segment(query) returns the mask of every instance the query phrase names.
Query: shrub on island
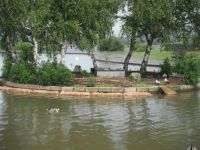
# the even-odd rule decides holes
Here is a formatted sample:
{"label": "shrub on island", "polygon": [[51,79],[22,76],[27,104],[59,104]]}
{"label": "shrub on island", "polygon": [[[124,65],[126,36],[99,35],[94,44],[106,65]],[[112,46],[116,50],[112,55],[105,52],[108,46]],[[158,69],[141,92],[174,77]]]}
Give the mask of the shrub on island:
{"label": "shrub on island", "polygon": [[73,84],[74,77],[70,70],[62,64],[54,63],[45,63],[40,66],[41,67],[36,67],[36,66],[30,63],[27,63],[23,61],[22,61],[17,62],[17,63],[9,65],[5,63],[3,70],[4,74],[3,72],[5,78],[10,81],[23,84],[34,84],[43,85],[50,86],[48,85],[59,86],[69,86]]}

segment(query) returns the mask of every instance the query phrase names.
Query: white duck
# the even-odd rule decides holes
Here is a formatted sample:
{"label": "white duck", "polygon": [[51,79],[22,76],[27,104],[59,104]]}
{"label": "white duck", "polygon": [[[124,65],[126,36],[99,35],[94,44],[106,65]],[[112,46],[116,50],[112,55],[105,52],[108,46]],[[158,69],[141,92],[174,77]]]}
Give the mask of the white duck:
{"label": "white duck", "polygon": [[46,110],[50,113],[59,113],[60,109],[58,108],[49,108]]}
{"label": "white duck", "polygon": [[169,81],[166,77],[164,80],[165,83],[169,83]]}
{"label": "white duck", "polygon": [[155,82],[157,84],[161,84],[161,82],[160,81],[156,79]]}

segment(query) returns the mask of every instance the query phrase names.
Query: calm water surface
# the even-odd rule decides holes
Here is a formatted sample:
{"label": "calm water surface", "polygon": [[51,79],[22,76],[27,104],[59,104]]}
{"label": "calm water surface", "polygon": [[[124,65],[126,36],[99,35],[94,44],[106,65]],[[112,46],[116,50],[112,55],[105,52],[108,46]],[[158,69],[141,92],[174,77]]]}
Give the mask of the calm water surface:
{"label": "calm water surface", "polygon": [[[129,99],[124,100],[123,98],[113,99],[98,98],[90,99],[85,99],[65,97],[59,97],[29,96],[23,96],[4,93],[0,91],[0,150],[185,150],[189,144],[193,144],[200,148],[200,92],[182,94],[172,97],[157,97],[138,99]],[[62,111],[58,114],[51,115],[47,113],[46,109],[51,107],[59,107]]]}

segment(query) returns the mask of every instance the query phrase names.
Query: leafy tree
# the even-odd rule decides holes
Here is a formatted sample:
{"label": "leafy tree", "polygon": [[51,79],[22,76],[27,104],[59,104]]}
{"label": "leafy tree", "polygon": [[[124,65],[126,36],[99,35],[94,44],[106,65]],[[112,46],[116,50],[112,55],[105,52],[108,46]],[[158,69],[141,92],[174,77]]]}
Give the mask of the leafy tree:
{"label": "leafy tree", "polygon": [[32,51],[34,58],[35,63],[37,63],[37,56],[38,50],[48,52],[51,56],[58,52],[64,54],[69,46],[76,46],[81,49],[93,49],[98,43],[99,39],[110,33],[113,24],[114,16],[117,13],[121,0],[105,0],[101,1],[87,0],[59,0],[61,1],[53,0],[42,0],[38,1],[26,0],[20,0],[16,1],[10,0],[2,0],[0,3],[0,29],[1,37],[3,45],[5,45],[7,54],[12,59],[12,46],[16,42],[20,41],[27,42],[31,43],[32,47]]}
{"label": "leafy tree", "polygon": [[93,62],[94,70],[96,74],[97,66],[95,59],[95,48],[98,43],[100,39],[104,38],[111,33],[112,27],[114,23],[115,16],[117,13],[122,3],[122,0],[104,0],[100,1],[88,0],[83,0],[78,3],[80,3],[82,7],[78,7],[78,17],[80,21],[81,32],[80,39],[76,45],[80,48],[83,49],[87,49],[90,51]]}
{"label": "leafy tree", "polygon": [[37,64],[39,46],[40,47],[43,49],[46,48],[44,47],[46,46],[42,45],[45,38],[44,39],[44,35],[45,33],[47,37],[46,29],[47,29],[49,25],[49,20],[45,17],[51,14],[49,14],[49,13],[51,2],[51,0],[42,0],[38,1],[26,0],[21,0],[19,1],[23,1],[23,11],[24,15],[20,20],[21,29],[21,33],[20,40],[25,41],[31,43],[32,47],[32,51],[34,60],[34,63]]}
{"label": "leafy tree", "polygon": [[[20,0],[16,1],[12,0],[3,0],[1,1],[0,2],[0,30],[3,49],[5,49],[7,57],[12,60],[13,53],[16,53],[14,49],[13,50],[13,45],[15,45],[15,43],[19,41],[23,41],[28,42],[32,44],[32,49],[34,56],[35,63],[37,60],[38,42],[41,32],[43,32],[43,29],[46,25],[44,21],[44,17],[47,12],[48,5],[50,0],[33,1],[31,0]],[[16,54],[14,55],[17,56]]]}
{"label": "leafy tree", "polygon": [[173,8],[174,19],[176,26],[174,26],[174,35],[179,42],[183,43],[183,44],[185,47],[185,49],[189,49],[188,48],[189,43],[190,45],[191,37],[198,40],[199,33],[200,29],[200,24],[199,19],[200,15],[199,11],[200,7],[200,1],[198,0],[192,0],[188,1],[180,0],[175,0],[177,1],[173,1],[174,10]]}
{"label": "leafy tree", "polygon": [[2,49],[5,49],[6,55],[6,59],[9,59],[9,61],[13,61],[13,53],[16,53],[14,49],[13,48],[14,43],[18,40],[19,32],[19,20],[21,19],[22,11],[23,6],[21,0],[17,1],[13,0],[1,0],[0,3],[0,33],[1,45]]}
{"label": "leafy tree", "polygon": [[160,37],[164,37],[165,33],[169,31],[173,24],[173,13],[172,15],[173,9],[172,4],[170,0],[147,1],[145,0],[127,0],[128,12],[126,16],[122,18],[125,22],[124,26],[125,32],[131,34],[131,40],[130,49],[124,63],[124,68],[127,73],[128,69],[128,63],[131,57],[132,53],[135,48],[135,41],[136,35],[140,37],[145,36],[147,43],[146,49],[145,52],[140,71],[143,73],[146,71],[146,65],[147,65],[151,50],[152,50],[152,45],[155,39]]}

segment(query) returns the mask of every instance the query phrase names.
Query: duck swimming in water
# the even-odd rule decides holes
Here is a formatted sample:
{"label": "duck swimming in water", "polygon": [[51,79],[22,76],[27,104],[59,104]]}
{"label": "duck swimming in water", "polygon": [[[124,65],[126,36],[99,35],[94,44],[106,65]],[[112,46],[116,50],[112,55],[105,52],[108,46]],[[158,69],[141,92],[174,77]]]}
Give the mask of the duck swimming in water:
{"label": "duck swimming in water", "polygon": [[46,110],[50,113],[59,113],[60,109],[58,108],[49,108]]}
{"label": "duck swimming in water", "polygon": [[195,146],[191,145],[186,149],[189,150],[197,150],[197,148]]}

